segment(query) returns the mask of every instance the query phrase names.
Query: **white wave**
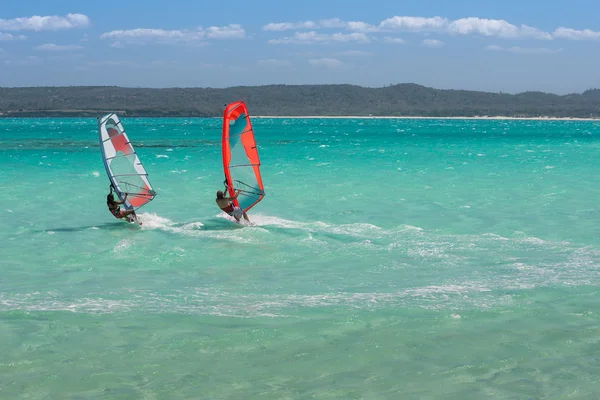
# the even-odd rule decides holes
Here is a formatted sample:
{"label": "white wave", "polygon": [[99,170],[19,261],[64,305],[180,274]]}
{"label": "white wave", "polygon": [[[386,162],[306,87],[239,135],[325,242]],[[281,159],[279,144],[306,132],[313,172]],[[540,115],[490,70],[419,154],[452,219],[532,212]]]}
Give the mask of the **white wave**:
{"label": "white wave", "polygon": [[204,225],[202,222],[198,221],[187,223],[183,225],[179,225],[168,218],[162,217],[154,213],[144,213],[138,215],[138,219],[142,222],[142,230],[160,230],[176,234],[195,237],[201,237],[224,240],[242,243],[252,243],[258,240],[250,234],[240,233],[240,230],[207,230],[203,229]]}
{"label": "white wave", "polygon": [[[490,288],[473,284],[466,283],[461,285],[424,286],[388,292],[349,292],[343,291],[309,294],[263,294],[259,293],[242,294],[219,290],[215,287],[193,288],[184,288],[173,292],[158,293],[147,290],[131,290],[123,289],[119,292],[111,292],[104,295],[96,295],[87,294],[80,298],[67,298],[56,292],[48,293],[12,294],[0,293],[0,311],[18,310],[25,311],[64,311],[106,314],[121,312],[141,312],[153,314],[169,313],[176,314],[209,315],[235,317],[258,317],[262,316],[281,317],[288,316],[299,308],[304,309],[338,307],[369,310],[393,307],[416,307],[431,309],[463,310],[467,308],[483,309],[506,302],[510,299],[495,297]],[[109,295],[122,297],[118,299],[103,298]]]}
{"label": "white wave", "polygon": [[158,154],[157,156],[156,154],[156,158],[167,158],[168,160],[169,156],[167,155]]}
{"label": "white wave", "polygon": [[142,229],[148,230],[155,229],[161,229],[166,228],[173,225],[173,221],[167,218],[162,217],[154,213],[142,213],[137,215],[138,219],[142,224]]}
{"label": "white wave", "polygon": [[130,248],[134,242],[135,241],[131,238],[125,238],[120,241],[115,245],[113,249],[113,253],[118,254]]}
{"label": "white wave", "polygon": [[99,177],[100,175],[100,173],[96,171],[92,172],[92,175],[95,177]]}

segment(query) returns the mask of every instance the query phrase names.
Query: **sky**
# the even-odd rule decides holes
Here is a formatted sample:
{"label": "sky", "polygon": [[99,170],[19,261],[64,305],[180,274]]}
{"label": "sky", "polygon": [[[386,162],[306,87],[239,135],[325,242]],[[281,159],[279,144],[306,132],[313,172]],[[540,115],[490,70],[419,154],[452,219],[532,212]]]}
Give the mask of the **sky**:
{"label": "sky", "polygon": [[373,87],[402,83],[414,83],[442,89],[463,89],[513,93],[533,90],[565,94],[600,87],[600,2],[589,0],[503,0],[471,0],[459,1],[437,0],[406,1],[396,0],[329,0],[277,1],[269,0],[212,2],[195,0],[145,1],[3,0],[0,9],[0,87],[86,85],[114,85],[132,87],[227,87],[243,85],[288,84],[352,84]]}

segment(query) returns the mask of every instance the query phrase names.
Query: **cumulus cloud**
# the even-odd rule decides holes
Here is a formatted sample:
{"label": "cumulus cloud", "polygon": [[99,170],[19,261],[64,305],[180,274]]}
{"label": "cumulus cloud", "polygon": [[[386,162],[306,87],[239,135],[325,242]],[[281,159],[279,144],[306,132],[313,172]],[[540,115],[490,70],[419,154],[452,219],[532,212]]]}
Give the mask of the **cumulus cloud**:
{"label": "cumulus cloud", "polygon": [[311,29],[318,29],[319,27],[316,22],[312,21],[301,22],[291,23],[287,22],[281,23],[270,23],[262,27],[263,30],[268,31],[279,31],[277,32],[290,30]]}
{"label": "cumulus cloud", "polygon": [[548,33],[526,25],[518,26],[511,24],[504,20],[486,19],[471,17],[456,20],[450,23],[447,28],[448,32],[453,34],[468,35],[476,34],[484,36],[490,36],[506,38],[528,38],[548,40],[552,40],[552,35]]}
{"label": "cumulus cloud", "polygon": [[579,30],[569,28],[561,27],[554,31],[553,36],[556,38],[572,40],[600,40],[600,32],[596,31],[593,31],[589,29]]}
{"label": "cumulus cloud", "polygon": [[63,52],[66,51],[74,51],[83,50],[84,48],[83,46],[77,45],[59,45],[52,43],[49,43],[41,45],[35,47],[36,50],[47,51]]}
{"label": "cumulus cloud", "polygon": [[378,26],[371,25],[367,23],[359,21],[351,21],[346,23],[345,24],[345,28],[348,30],[358,32],[378,32],[379,30]]}
{"label": "cumulus cloud", "polygon": [[39,16],[25,17],[10,19],[0,19],[0,30],[17,31],[27,30],[32,31],[47,31],[85,27],[90,24],[90,18],[83,14],[71,13],[64,16]]}
{"label": "cumulus cloud", "polygon": [[441,47],[445,45],[445,43],[439,40],[433,39],[424,39],[422,43],[423,45],[428,47],[437,48]]}
{"label": "cumulus cloud", "polygon": [[222,39],[245,38],[245,31],[240,24],[230,24],[230,25],[219,27],[213,26],[208,28],[204,31],[207,38],[214,39]]}
{"label": "cumulus cloud", "polygon": [[25,40],[26,38],[26,36],[22,35],[15,35],[8,33],[4,33],[0,32],[0,41],[6,41],[21,40]]}
{"label": "cumulus cloud", "polygon": [[337,18],[325,19],[317,21],[288,22],[278,23],[270,23],[261,28],[266,31],[278,31],[278,32],[290,30],[305,30],[328,29],[345,29],[356,32],[373,32],[378,31],[378,27],[361,21],[344,21]]}
{"label": "cumulus cloud", "polygon": [[[475,35],[513,39],[523,39],[552,40],[555,35],[525,24],[515,25],[501,19],[489,19],[474,17],[470,17],[453,20],[439,16],[430,17],[410,16],[393,16],[382,21],[378,24],[372,24],[362,21],[344,21],[338,18],[313,21],[270,23],[264,26],[262,30],[277,32],[292,30],[309,30],[313,31],[321,29],[344,29],[355,32],[362,33],[403,31],[417,33],[433,32],[441,34],[456,35]],[[592,36],[596,32],[588,31],[561,32],[566,36],[573,37],[577,36],[584,37]]]}
{"label": "cumulus cloud", "polygon": [[422,31],[434,31],[444,29],[448,24],[448,19],[437,16],[430,18],[406,16],[395,16],[382,21],[379,25],[380,29],[393,30]]}
{"label": "cumulus cloud", "polygon": [[245,37],[245,32],[241,25],[235,24],[219,27],[214,26],[204,29],[200,27],[195,30],[174,30],[154,29],[140,28],[125,30],[115,30],[101,34],[99,38],[114,40],[113,47],[122,47],[123,43],[130,43],[143,44],[155,42],[156,43],[183,43],[200,42],[206,39],[237,39]]}
{"label": "cumulus cloud", "polygon": [[336,68],[342,66],[343,64],[342,62],[336,59],[332,58],[321,58],[317,59],[310,59],[309,62],[311,65],[315,66],[331,68]]}
{"label": "cumulus cloud", "polygon": [[138,29],[122,30],[115,30],[101,34],[100,39],[106,39],[123,40],[139,42],[152,41],[192,41],[204,39],[204,31],[172,30],[138,28]]}
{"label": "cumulus cloud", "polygon": [[363,33],[350,33],[320,34],[314,31],[308,32],[296,32],[294,36],[290,37],[285,37],[278,39],[273,39],[269,40],[269,44],[305,44],[316,43],[327,44],[332,43],[355,42],[366,43],[370,42],[369,37]]}
{"label": "cumulus cloud", "polygon": [[517,46],[509,47],[505,47],[494,45],[488,45],[485,49],[489,51],[508,52],[516,54],[555,54],[563,51],[563,49],[543,48],[526,48]]}

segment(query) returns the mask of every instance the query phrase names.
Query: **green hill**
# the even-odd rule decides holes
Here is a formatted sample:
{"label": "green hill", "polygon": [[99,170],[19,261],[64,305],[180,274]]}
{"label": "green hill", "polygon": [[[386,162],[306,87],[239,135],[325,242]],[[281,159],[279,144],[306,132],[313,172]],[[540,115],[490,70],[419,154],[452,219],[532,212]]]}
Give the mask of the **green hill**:
{"label": "green hill", "polygon": [[253,115],[288,116],[342,116],[346,115],[363,116],[460,116],[561,117],[600,118],[600,90],[594,89],[578,94],[559,95],[537,92],[528,92],[512,94],[459,90],[441,90],[413,84],[400,84],[379,88],[369,88],[352,85],[277,85],[233,87],[221,89],[207,88],[170,88],[164,89],[109,87],[42,87],[0,88],[0,112],[2,117],[47,116],[94,116],[114,110],[125,116],[182,116],[213,117],[222,115],[224,104],[242,99],[246,101]]}

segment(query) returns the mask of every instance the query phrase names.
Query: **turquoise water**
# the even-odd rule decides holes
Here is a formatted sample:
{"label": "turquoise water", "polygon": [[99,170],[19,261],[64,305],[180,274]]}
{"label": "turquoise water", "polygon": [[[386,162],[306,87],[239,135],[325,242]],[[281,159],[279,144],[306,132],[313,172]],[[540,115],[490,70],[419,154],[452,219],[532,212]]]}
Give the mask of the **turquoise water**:
{"label": "turquoise water", "polygon": [[100,156],[94,119],[0,119],[0,399],[342,399],[593,398],[600,390],[600,292],[599,177],[600,124],[593,122],[440,120],[254,119],[267,197],[249,213],[254,226],[239,227],[220,215],[213,199],[223,180],[219,119],[122,119],[159,196],[139,212],[143,228],[116,221],[104,205],[109,185]]}

